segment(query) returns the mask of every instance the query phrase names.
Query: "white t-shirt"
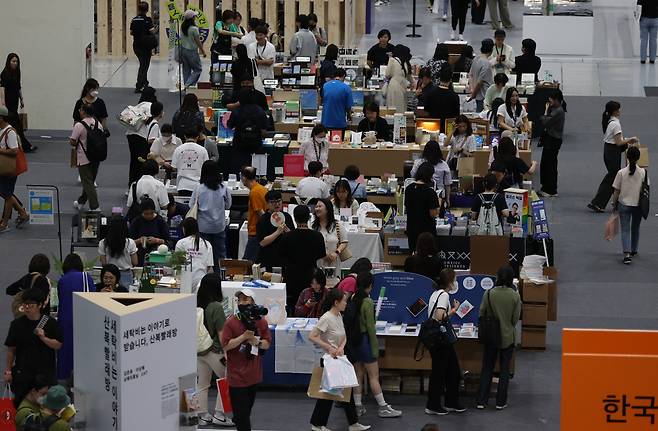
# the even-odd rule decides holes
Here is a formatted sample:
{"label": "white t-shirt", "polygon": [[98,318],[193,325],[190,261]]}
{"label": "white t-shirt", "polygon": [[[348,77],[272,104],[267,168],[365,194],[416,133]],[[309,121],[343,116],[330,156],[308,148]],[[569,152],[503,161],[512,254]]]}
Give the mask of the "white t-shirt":
{"label": "white t-shirt", "polygon": [[[146,195],[153,200],[160,215],[166,217],[167,210],[166,210],[169,200],[167,192],[164,183],[150,175],[143,175],[137,182],[136,190],[138,202]],[[130,208],[133,202],[132,185],[128,195],[127,203],[127,207]]]}
{"label": "white t-shirt", "polygon": [[323,181],[319,178],[315,177],[306,177],[299,181],[296,191],[297,195],[305,199],[310,198],[328,198],[330,194],[330,189],[328,185]]}
{"label": "white t-shirt", "polygon": [[[521,111],[519,115],[514,117],[514,118],[509,115],[505,103],[498,108],[497,115],[499,116],[503,116],[506,125],[517,128],[522,126],[523,122],[523,119],[527,117],[527,113],[525,107],[521,106]],[[517,110],[513,109],[513,113],[515,114]]]}
{"label": "white t-shirt", "polygon": [[256,38],[255,31],[252,30],[245,35],[240,39],[240,43],[246,45],[244,46],[248,48],[251,44],[256,42]]}
{"label": "white t-shirt", "polygon": [[191,260],[192,272],[192,285],[195,291],[202,278],[208,273],[208,267],[213,267],[213,250],[211,244],[199,237],[199,247],[196,251],[195,244],[195,239],[192,235],[179,240],[175,246],[175,251],[183,251],[187,252],[188,256]]}
{"label": "white t-shirt", "polygon": [[328,159],[329,145],[327,141],[321,142],[315,142],[313,140],[300,143],[300,154],[304,154],[304,168],[307,172],[308,168],[308,164],[312,161],[318,161],[323,164],[323,168],[328,169],[329,167]]}
{"label": "white t-shirt", "polygon": [[176,136],[172,134],[170,141],[166,142],[164,138],[161,136],[155,139],[150,148],[150,152],[156,154],[161,158],[166,161],[171,161],[175,150],[178,146],[182,145],[182,141]]}
{"label": "white t-shirt", "polygon": [[153,120],[147,127],[147,141],[151,139],[156,139],[161,137],[160,128],[159,124],[157,120]]}
{"label": "white t-shirt", "polygon": [[428,312],[428,317],[431,318],[432,316],[432,310],[434,307],[438,299],[438,302],[436,305],[436,309],[443,309],[447,313],[451,309],[450,304],[449,295],[444,289],[440,289],[433,292],[431,296],[429,301]]}
{"label": "white t-shirt", "polygon": [[[247,46],[248,50],[248,54],[251,59],[265,59],[263,60],[275,59],[276,54],[276,50],[273,44],[267,41],[265,46],[259,46],[256,41],[248,45]],[[262,65],[258,65],[258,73],[261,79],[274,79],[273,65],[268,66]]]}
{"label": "white t-shirt", "polygon": [[0,130],[0,137],[3,137],[0,143],[0,148],[7,149],[15,149],[19,147],[19,142],[17,134],[14,130],[9,131],[7,130],[13,127],[9,123],[6,127]]}
{"label": "white t-shirt", "polygon": [[105,246],[105,239],[100,241],[98,247],[98,252],[99,256],[106,256],[106,260],[108,264],[112,264],[116,265],[119,269],[123,271],[131,269],[132,265],[131,256],[137,253],[137,247],[135,242],[133,239],[127,238],[125,244],[123,254],[117,257],[110,256],[110,251]]}
{"label": "white t-shirt", "polygon": [[[638,166],[635,171],[634,175],[630,175],[629,167],[627,166],[617,172],[613,185],[614,189],[620,190],[619,201],[622,205],[636,207],[639,205],[639,197],[641,190],[642,184],[646,175],[646,170]],[[647,181],[650,184],[649,178]]]}
{"label": "white t-shirt", "polygon": [[346,335],[342,317],[340,314],[336,315],[330,311],[328,311],[322,315],[317,324],[316,327],[321,333],[321,338],[326,342],[338,348]]}
{"label": "white t-shirt", "polygon": [[621,125],[619,119],[615,117],[611,117],[611,119],[608,124],[604,136],[604,143],[615,144],[615,140],[614,137],[618,134],[622,134]]}
{"label": "white t-shirt", "polygon": [[176,148],[172,157],[172,166],[177,169],[177,184],[178,190],[194,191],[199,183],[201,171],[203,163],[209,159],[206,149],[195,142],[186,142]]}

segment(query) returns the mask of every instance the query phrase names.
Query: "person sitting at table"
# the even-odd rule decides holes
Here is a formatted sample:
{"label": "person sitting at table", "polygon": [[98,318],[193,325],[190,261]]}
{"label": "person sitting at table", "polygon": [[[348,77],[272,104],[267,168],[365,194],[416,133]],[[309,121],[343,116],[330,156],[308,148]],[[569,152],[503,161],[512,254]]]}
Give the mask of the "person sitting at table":
{"label": "person sitting at table", "polygon": [[335,287],[340,289],[345,292],[351,295],[355,293],[357,289],[357,276],[359,273],[372,271],[373,267],[370,259],[365,257],[361,257],[356,260],[349,269],[349,273],[343,278],[340,281]]}
{"label": "person sitting at table", "polygon": [[321,198],[316,202],[315,209],[315,218],[312,225],[313,230],[320,232],[324,238],[326,253],[325,257],[318,260],[317,266],[321,268],[330,267],[340,268],[340,255],[343,250],[348,247],[348,240],[347,235],[341,224],[336,221],[334,214],[333,205],[329,199]]}
{"label": "person sitting at table", "polygon": [[296,191],[297,196],[298,196],[306,201],[313,198],[329,198],[330,194],[330,186],[320,179],[323,169],[322,163],[317,161],[311,161],[308,166],[309,172],[309,176],[300,180],[297,186]]}
{"label": "person sitting at table", "polygon": [[358,180],[361,175],[358,166],[353,165],[346,166],[343,174],[346,179],[350,185],[351,189],[352,195],[355,199],[360,199],[365,200],[367,197],[367,192],[365,184],[358,183]]}
{"label": "person sitting at table", "polygon": [[527,38],[522,40],[522,55],[515,57],[515,67],[513,70],[517,75],[517,84],[521,84],[522,74],[534,74],[534,81],[538,83],[538,73],[541,68],[541,58],[535,55],[536,47],[536,43],[533,39]]}
{"label": "person sitting at table", "polygon": [[[256,227],[256,234],[260,247],[257,262],[268,271],[271,272],[273,267],[283,267],[283,262],[281,255],[281,239],[284,233],[290,232],[295,227],[292,218],[289,213],[282,211],[282,193],[278,190],[271,190],[266,193],[265,198],[267,205],[267,211],[260,218]],[[278,215],[282,215],[282,219],[272,219],[275,213]]]}
{"label": "person sitting at table", "polygon": [[426,143],[421,157],[414,162],[410,175],[414,178],[420,166],[425,163],[430,163],[433,168],[433,175],[427,183],[429,187],[439,190],[445,189],[446,193],[446,198],[449,199],[450,186],[452,182],[452,177],[447,163],[443,160],[443,156],[441,148],[438,142],[433,140],[431,140]]}
{"label": "person sitting at table", "polygon": [[441,119],[441,130],[445,130],[445,120],[449,118],[454,118],[460,114],[460,101],[459,97],[454,91],[452,87],[452,73],[449,68],[444,68],[440,73],[440,84],[432,90],[428,95],[424,108],[419,115],[426,115],[431,118],[437,118]]}
{"label": "person sitting at table", "polygon": [[350,209],[352,215],[356,215],[359,208],[359,202],[353,198],[350,185],[347,180],[341,179],[335,183],[332,200],[334,207],[334,213],[340,217],[341,209]]}
{"label": "person sitting at table", "polygon": [[455,172],[455,177],[457,177],[458,160],[461,158],[471,157],[476,150],[476,146],[472,134],[472,129],[470,121],[466,116],[462,114],[455,119],[455,126],[450,141],[450,149],[447,162],[452,172]]}
{"label": "person sitting at table", "polygon": [[433,280],[436,279],[443,268],[443,263],[439,256],[435,237],[430,232],[423,232],[418,237],[414,254],[405,259],[404,267],[403,271],[423,275]]}
{"label": "person sitting at table", "polygon": [[165,221],[161,216],[157,214],[154,201],[149,198],[143,198],[140,206],[141,214],[131,221],[129,234],[135,241],[138,247],[138,265],[143,267],[144,259],[146,254],[157,249],[159,245],[167,244],[169,240],[169,230]]}
{"label": "person sitting at table", "polygon": [[378,70],[380,66],[387,66],[389,59],[392,55],[395,45],[390,43],[391,37],[391,32],[387,29],[382,29],[377,33],[378,42],[369,49],[367,53],[367,63],[372,71]]}
{"label": "person sitting at table", "polygon": [[495,99],[500,98],[504,100],[507,89],[507,85],[509,78],[505,73],[499,73],[494,76],[494,85],[490,85],[485,94],[484,105],[485,111],[491,111],[493,102]]}
{"label": "person sitting at table", "polygon": [[[475,198],[471,211],[471,216],[472,220],[477,221],[479,217],[479,214],[482,209],[483,205],[489,204],[493,204],[495,208],[498,220],[492,224],[494,228],[502,234],[503,221],[510,215],[505,198],[504,194],[497,193],[498,184],[494,174],[487,174],[483,180],[485,192],[480,194]],[[479,227],[485,229],[484,225]]]}
{"label": "person sitting at table", "polygon": [[392,131],[387,122],[384,118],[380,117],[380,106],[373,102],[369,102],[364,105],[363,111],[365,117],[361,120],[358,126],[357,131],[362,133],[370,131],[375,131],[377,140],[379,141],[392,142]]}
{"label": "person sitting at table", "polygon": [[537,166],[537,161],[532,161],[531,166],[528,166],[522,159],[517,156],[518,150],[516,146],[510,137],[505,136],[501,138],[494,155],[494,161],[501,161],[505,166],[507,179],[512,185],[512,187],[518,187],[522,186],[523,180],[523,176],[526,174],[533,175]]}
{"label": "person sitting at table", "polygon": [[174,170],[173,169],[170,163],[172,159],[175,149],[182,144],[182,140],[173,134],[173,128],[171,124],[165,122],[160,129],[160,137],[155,139],[151,145],[147,158],[155,160],[168,171]]}
{"label": "person sitting at table", "polygon": [[292,212],[297,227],[282,236],[281,249],[281,257],[284,263],[283,270],[283,277],[286,284],[286,302],[289,306],[289,311],[293,311],[292,307],[302,290],[309,286],[313,277],[313,272],[317,265],[317,261],[327,255],[322,234],[309,228],[310,211],[307,205],[297,205]]}
{"label": "person sitting at table", "polygon": [[129,191],[127,201],[127,208],[130,208],[134,202],[140,202],[143,197],[150,197],[155,203],[159,214],[164,217],[166,215],[166,211],[169,201],[169,199],[165,185],[163,182],[156,178],[159,172],[159,165],[155,160],[149,159],[142,164],[142,175],[136,184],[134,193],[132,185]]}
{"label": "person sitting at table", "polygon": [[300,142],[300,146],[299,153],[304,155],[304,170],[308,172],[308,166],[311,161],[321,162],[326,171],[329,169],[328,160],[329,146],[327,138],[327,129],[321,124],[316,124],[313,128],[311,134],[311,141]]}
{"label": "person sitting at table", "polygon": [[118,267],[113,264],[106,264],[102,266],[100,276],[101,282],[96,284],[96,292],[106,292],[129,293],[128,289],[120,283],[121,279],[121,273]]}
{"label": "person sitting at table", "polygon": [[345,130],[347,127],[347,117],[351,112],[353,104],[353,99],[351,87],[344,82],[346,74],[345,68],[336,69],[334,78],[325,83],[322,89],[322,113],[321,124],[330,130]]}
{"label": "person sitting at table", "polygon": [[524,106],[520,103],[518,90],[514,87],[507,88],[505,99],[505,104],[500,106],[497,112],[499,129],[503,132],[503,136],[518,133],[525,133],[529,131],[528,115]]}
{"label": "person sitting at table", "polygon": [[436,86],[433,82],[431,69],[428,67],[422,67],[419,72],[417,83],[417,87],[415,92],[418,100],[418,106],[421,107],[427,103],[429,94]]}
{"label": "person sitting at table", "polygon": [[296,302],[294,317],[313,318],[319,318],[322,314],[322,306],[329,290],[326,287],[326,275],[322,269],[316,268],[313,272],[313,274],[310,285],[301,292]]}
{"label": "person sitting at table", "polygon": [[418,166],[414,173],[415,181],[406,187],[404,203],[407,217],[407,228],[406,232],[411,250],[415,250],[418,236],[424,232],[428,232],[435,236],[436,234],[436,222],[435,220],[439,213],[440,206],[437,194],[431,185],[434,171],[434,166],[429,162],[425,161]]}
{"label": "person sitting at table", "polygon": [[333,44],[329,44],[326,48],[325,55],[324,59],[320,62],[320,72],[319,87],[321,90],[325,83],[332,79],[335,75],[337,68],[335,64],[338,58],[339,51],[337,46]]}
{"label": "person sitting at table", "polygon": [[120,280],[123,285],[129,285],[133,279],[133,275],[132,268],[138,264],[137,246],[134,240],[128,237],[129,233],[126,221],[122,216],[116,215],[109,219],[109,226],[105,238],[99,241],[98,248],[99,258],[101,265],[112,264],[116,266],[120,271]]}

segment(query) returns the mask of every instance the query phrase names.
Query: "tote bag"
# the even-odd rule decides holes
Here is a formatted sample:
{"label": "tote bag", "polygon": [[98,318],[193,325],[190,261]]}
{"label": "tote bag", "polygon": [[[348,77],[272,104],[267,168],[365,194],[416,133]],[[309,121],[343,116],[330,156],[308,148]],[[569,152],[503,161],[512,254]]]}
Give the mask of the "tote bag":
{"label": "tote bag", "polygon": [[486,312],[480,314],[478,324],[478,339],[480,343],[491,348],[499,348],[501,341],[500,321],[495,316],[491,308],[489,295],[491,290],[488,290],[484,297],[487,304],[485,308]]}
{"label": "tote bag", "polygon": [[0,398],[0,431],[16,431],[15,422],[15,417],[16,411],[13,404],[13,398],[11,395],[11,389],[7,383],[3,392],[2,398]]}

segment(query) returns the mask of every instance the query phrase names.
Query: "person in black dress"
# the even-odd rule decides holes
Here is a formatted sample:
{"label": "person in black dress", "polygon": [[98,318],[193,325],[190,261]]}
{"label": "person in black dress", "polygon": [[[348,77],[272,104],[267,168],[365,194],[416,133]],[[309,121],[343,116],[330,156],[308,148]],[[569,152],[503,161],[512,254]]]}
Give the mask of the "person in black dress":
{"label": "person in black dress", "polygon": [[5,67],[0,75],[0,87],[4,87],[5,99],[5,105],[9,112],[10,125],[15,129],[20,140],[23,151],[27,153],[36,151],[38,147],[32,146],[24,134],[24,130],[18,113],[19,105],[22,110],[24,107],[24,102],[21,89],[21,82],[20,59],[16,53],[10,53],[7,57]]}

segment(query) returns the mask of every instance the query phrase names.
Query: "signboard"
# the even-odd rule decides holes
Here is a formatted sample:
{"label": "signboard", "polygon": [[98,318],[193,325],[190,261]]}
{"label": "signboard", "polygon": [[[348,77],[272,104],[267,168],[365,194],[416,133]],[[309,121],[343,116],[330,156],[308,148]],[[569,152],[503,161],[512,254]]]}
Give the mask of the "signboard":
{"label": "signboard", "polygon": [[658,335],[658,331],[586,329],[564,329],[562,348],[562,386],[560,425],[562,431],[590,430],[605,431],[645,431],[658,429]]}
{"label": "signboard", "polygon": [[544,200],[536,200],[531,203],[532,216],[534,232],[533,237],[538,240],[549,239],[550,235],[547,214],[545,209],[545,205]]}
{"label": "signboard", "polygon": [[396,323],[419,324],[426,320],[428,316],[428,308],[429,299],[434,290],[432,286],[433,282],[430,278],[413,273],[399,272],[386,272],[374,275],[371,296],[379,312],[376,318],[379,320]]}
{"label": "signboard", "polygon": [[[439,252],[439,257],[443,260],[444,267],[459,270],[469,270],[471,264],[470,241],[470,237],[466,236],[438,236],[437,241]],[[525,238],[521,238],[511,237],[509,247],[509,263],[517,273],[525,255]]]}
{"label": "signboard", "polygon": [[28,193],[29,199],[29,204],[30,224],[41,225],[54,225],[54,191],[45,189],[29,189]]}
{"label": "signboard", "polygon": [[459,301],[461,305],[456,314],[450,318],[452,323],[461,325],[465,323],[471,323],[477,327],[480,307],[484,295],[487,291],[495,286],[495,277],[486,275],[469,275],[457,275],[457,289],[449,292],[451,307],[455,299]]}

